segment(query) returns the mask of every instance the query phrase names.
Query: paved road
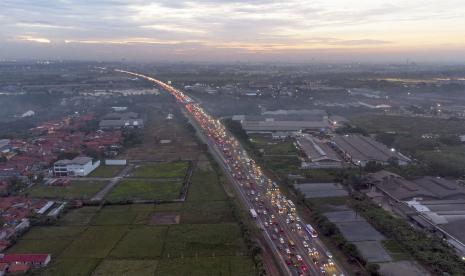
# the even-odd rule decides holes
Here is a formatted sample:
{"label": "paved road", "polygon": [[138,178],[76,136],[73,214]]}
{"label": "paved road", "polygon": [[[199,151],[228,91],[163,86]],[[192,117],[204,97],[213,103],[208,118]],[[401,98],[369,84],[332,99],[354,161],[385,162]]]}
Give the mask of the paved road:
{"label": "paved road", "polygon": [[105,197],[121,180],[124,176],[125,176],[133,169],[134,165],[130,164],[120,171],[116,177],[111,178],[109,183],[101,190],[91,198],[91,201],[98,202],[102,201]]}
{"label": "paved road", "polygon": [[[268,178],[248,155],[240,144],[225,128],[220,122],[209,115],[196,103],[189,96],[167,84],[153,78],[132,72],[117,70],[117,71],[134,75],[148,80],[157,84],[174,96],[181,105],[184,113],[196,129],[199,136],[208,147],[213,156],[228,177],[241,201],[247,209],[253,209],[258,211],[255,217],[255,221],[269,247],[273,249],[273,253],[277,258],[284,273],[288,275],[342,275],[344,270],[337,264],[333,265],[332,257],[319,239],[310,237],[303,229],[305,225],[296,212],[293,203],[280,193],[278,186]],[[318,258],[318,262],[313,261],[307,251],[311,251],[304,244],[316,250]]]}

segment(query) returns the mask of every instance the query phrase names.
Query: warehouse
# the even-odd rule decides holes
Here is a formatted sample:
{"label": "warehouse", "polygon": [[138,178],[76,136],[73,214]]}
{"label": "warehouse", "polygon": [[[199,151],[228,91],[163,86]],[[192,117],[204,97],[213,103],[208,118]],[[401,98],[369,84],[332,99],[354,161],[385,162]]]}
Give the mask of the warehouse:
{"label": "warehouse", "polygon": [[396,174],[385,171],[370,174],[366,177],[366,181],[371,188],[368,193],[372,199],[381,204],[388,204],[393,211],[406,217],[419,226],[427,230],[435,232],[445,238],[463,256],[465,256],[465,220],[465,188],[452,180],[436,177],[427,176],[411,181],[407,180]]}
{"label": "warehouse", "polygon": [[364,166],[369,162],[372,161],[383,164],[387,164],[392,161],[398,163],[398,165],[406,165],[412,161],[409,158],[398,152],[393,149],[391,149],[369,137],[352,133],[351,135],[336,135],[333,139],[333,144],[341,154],[353,163],[357,165]]}
{"label": "warehouse", "polygon": [[308,160],[302,163],[302,168],[338,168],[342,167],[343,163],[341,159],[335,151],[328,145],[322,141],[313,137],[309,135],[304,135],[304,136],[297,138],[297,143],[307,157]]}
{"label": "warehouse", "polygon": [[93,164],[92,158],[86,157],[77,157],[72,160],[64,159],[65,160],[60,160],[54,163],[54,175],[58,177],[71,176],[86,176],[94,170],[100,165],[100,161],[94,162]]}

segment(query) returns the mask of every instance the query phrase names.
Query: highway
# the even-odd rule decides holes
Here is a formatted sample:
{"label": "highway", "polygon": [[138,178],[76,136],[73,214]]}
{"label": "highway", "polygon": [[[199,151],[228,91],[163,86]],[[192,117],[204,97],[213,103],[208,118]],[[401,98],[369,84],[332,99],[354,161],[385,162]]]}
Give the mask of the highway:
{"label": "highway", "polygon": [[184,113],[207,145],[210,151],[229,179],[245,207],[249,210],[252,217],[261,231],[270,248],[274,250],[273,254],[277,257],[284,273],[290,275],[347,275],[337,263],[333,260],[332,255],[317,236],[318,235],[311,225],[304,223],[297,213],[293,202],[285,197],[280,191],[278,185],[265,175],[259,165],[252,160],[235,137],[228,132],[222,123],[205,112],[198,103],[184,93],[161,81],[151,77],[137,73],[123,70],[115,70],[115,71],[132,75],[153,82],[174,96],[183,108]]}

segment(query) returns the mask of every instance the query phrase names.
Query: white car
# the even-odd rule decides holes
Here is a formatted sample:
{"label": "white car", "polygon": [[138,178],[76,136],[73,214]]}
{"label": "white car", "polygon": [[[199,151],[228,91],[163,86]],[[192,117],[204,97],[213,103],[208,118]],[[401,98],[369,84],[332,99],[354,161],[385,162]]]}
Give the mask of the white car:
{"label": "white car", "polygon": [[284,244],[285,243],[283,238],[281,237],[280,236],[279,240],[281,244]]}
{"label": "white car", "polygon": [[305,248],[308,248],[309,246],[307,242],[305,241],[303,241],[303,244]]}
{"label": "white car", "polygon": [[300,255],[296,255],[297,260],[300,262],[302,262],[303,259],[302,258]]}

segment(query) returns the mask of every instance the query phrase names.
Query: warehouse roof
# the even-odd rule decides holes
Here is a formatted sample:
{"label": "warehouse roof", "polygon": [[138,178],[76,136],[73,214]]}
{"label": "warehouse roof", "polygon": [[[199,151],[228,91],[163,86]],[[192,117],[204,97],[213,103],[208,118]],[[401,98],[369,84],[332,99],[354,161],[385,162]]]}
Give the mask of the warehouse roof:
{"label": "warehouse roof", "polygon": [[321,129],[328,128],[329,126],[328,122],[324,121],[274,121],[270,120],[268,121],[243,121],[242,124],[243,129],[247,131],[297,131],[305,129]]}
{"label": "warehouse roof", "polygon": [[297,142],[302,149],[310,160],[314,162],[325,160],[330,160],[338,162],[342,162],[337,154],[331,147],[320,141],[309,136],[305,136],[297,139]]}
{"label": "warehouse roof", "polygon": [[56,161],[55,164],[56,165],[84,165],[90,162],[92,162],[92,158],[88,157],[77,157],[71,160],[67,159]]}
{"label": "warehouse roof", "polygon": [[362,135],[354,134],[352,135],[336,135],[334,138],[334,142],[338,147],[349,155],[355,161],[366,161],[373,160],[377,161],[386,162],[391,158],[396,158],[401,161],[409,162],[411,160],[399,153],[391,150],[384,145],[380,143],[369,137],[364,136]]}

